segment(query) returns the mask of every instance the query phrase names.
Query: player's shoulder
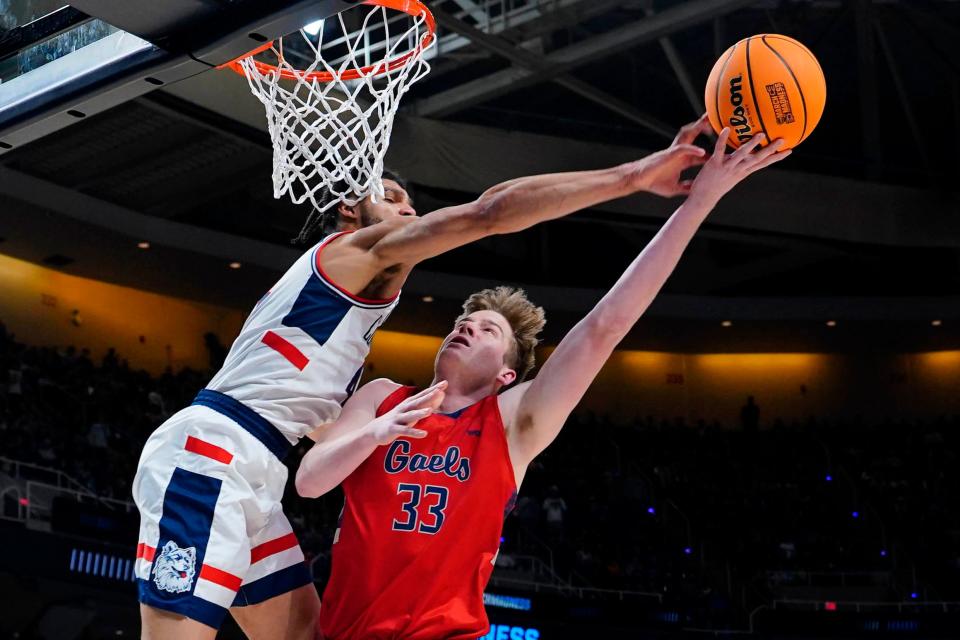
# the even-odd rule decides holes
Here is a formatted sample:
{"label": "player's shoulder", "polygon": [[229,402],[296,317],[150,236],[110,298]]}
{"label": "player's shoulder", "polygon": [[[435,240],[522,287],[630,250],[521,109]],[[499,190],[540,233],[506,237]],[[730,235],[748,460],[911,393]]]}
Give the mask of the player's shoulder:
{"label": "player's shoulder", "polygon": [[392,393],[398,389],[405,386],[388,378],[378,378],[366,383],[361,387],[361,391],[366,389],[368,393]]}
{"label": "player's shoulder", "polygon": [[389,396],[405,386],[387,378],[379,378],[366,383],[361,386],[353,396],[358,397],[364,401],[378,405]]}
{"label": "player's shoulder", "polygon": [[377,244],[392,234],[412,224],[417,224],[418,218],[413,216],[397,216],[388,218],[345,235],[344,245],[357,249],[366,251],[375,248]]}

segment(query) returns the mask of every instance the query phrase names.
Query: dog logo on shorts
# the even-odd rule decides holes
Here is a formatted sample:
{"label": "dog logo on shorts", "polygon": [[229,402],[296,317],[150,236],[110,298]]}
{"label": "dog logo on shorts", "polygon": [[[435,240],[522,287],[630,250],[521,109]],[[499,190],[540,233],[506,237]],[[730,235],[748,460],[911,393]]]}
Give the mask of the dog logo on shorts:
{"label": "dog logo on shorts", "polygon": [[154,565],[154,582],[159,589],[173,593],[184,593],[190,591],[195,574],[196,554],[196,547],[181,548],[172,540],[166,543],[156,558]]}

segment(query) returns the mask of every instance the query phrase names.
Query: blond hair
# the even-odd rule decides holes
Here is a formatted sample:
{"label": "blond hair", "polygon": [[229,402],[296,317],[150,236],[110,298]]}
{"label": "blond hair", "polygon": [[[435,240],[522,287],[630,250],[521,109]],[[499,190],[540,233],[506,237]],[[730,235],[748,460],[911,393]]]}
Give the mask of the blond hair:
{"label": "blond hair", "polygon": [[522,289],[506,286],[500,286],[493,289],[486,289],[472,294],[463,304],[463,313],[457,319],[458,323],[472,313],[483,310],[495,311],[503,316],[511,326],[514,338],[513,344],[509,350],[505,362],[518,373],[516,382],[523,381],[536,364],[534,350],[539,341],[537,336],[543,328],[546,322],[544,310],[530,301]]}

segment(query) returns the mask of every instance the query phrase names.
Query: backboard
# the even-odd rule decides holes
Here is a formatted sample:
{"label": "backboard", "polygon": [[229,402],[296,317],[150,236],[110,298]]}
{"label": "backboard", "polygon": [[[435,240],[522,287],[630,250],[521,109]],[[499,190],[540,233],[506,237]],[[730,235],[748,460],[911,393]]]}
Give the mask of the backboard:
{"label": "backboard", "polygon": [[76,0],[69,5],[60,0],[0,0],[0,154],[99,112],[170,83],[213,69],[268,41],[343,11],[356,3],[345,0],[290,0],[266,3],[259,0],[237,0],[228,4],[215,0]]}

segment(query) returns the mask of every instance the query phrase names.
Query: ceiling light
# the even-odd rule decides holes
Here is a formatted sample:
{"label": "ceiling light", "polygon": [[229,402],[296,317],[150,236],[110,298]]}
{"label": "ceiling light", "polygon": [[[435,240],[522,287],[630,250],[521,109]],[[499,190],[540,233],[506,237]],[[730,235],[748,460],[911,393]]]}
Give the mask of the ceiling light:
{"label": "ceiling light", "polygon": [[241,264],[240,262],[234,261],[229,264],[230,269],[240,269],[242,265]]}
{"label": "ceiling light", "polygon": [[731,327],[733,323],[729,320],[725,320],[721,322],[721,326],[724,327]]}
{"label": "ceiling light", "polygon": [[150,248],[150,243],[146,241],[140,241],[142,242],[138,242],[137,247],[145,250]]}
{"label": "ceiling light", "polygon": [[312,36],[317,36],[323,28],[325,20],[321,19],[316,21],[309,23],[303,27],[303,31]]}

